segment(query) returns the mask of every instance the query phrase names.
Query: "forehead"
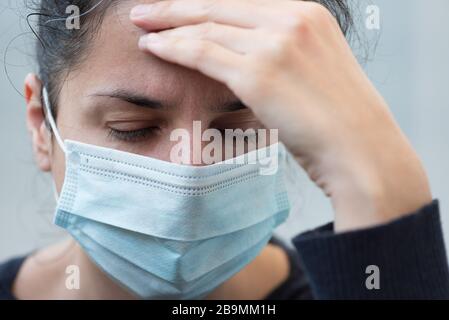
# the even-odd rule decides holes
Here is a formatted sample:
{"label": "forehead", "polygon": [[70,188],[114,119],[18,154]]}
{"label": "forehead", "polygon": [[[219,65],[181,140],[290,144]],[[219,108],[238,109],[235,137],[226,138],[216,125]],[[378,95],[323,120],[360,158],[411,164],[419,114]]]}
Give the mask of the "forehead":
{"label": "forehead", "polygon": [[[88,54],[85,61],[71,73],[70,77],[72,89],[78,93],[111,87],[129,89],[133,89],[140,92],[156,93],[164,95],[170,95],[173,100],[188,99],[188,93],[201,92],[202,98],[209,96],[216,99],[220,97],[224,99],[235,97],[224,85],[209,78],[196,71],[166,62],[150,54],[142,52],[138,47],[138,38],[146,32],[136,27],[129,19],[129,14],[133,6],[143,3],[151,3],[156,1],[150,0],[121,1],[110,7],[98,29],[94,30],[96,34],[89,46]],[[171,101],[176,104],[181,101]]]}

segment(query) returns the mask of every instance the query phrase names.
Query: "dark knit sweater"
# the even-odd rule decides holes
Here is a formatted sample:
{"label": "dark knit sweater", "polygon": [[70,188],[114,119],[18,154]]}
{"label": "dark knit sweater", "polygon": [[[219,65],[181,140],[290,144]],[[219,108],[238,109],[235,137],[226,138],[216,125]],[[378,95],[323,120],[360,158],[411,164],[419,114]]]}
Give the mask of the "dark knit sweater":
{"label": "dark knit sweater", "polygon": [[[337,234],[334,233],[332,224],[300,235],[292,240],[296,250],[290,248],[275,238],[270,242],[281,247],[289,254],[291,274],[286,281],[269,295],[266,299],[411,299],[449,299],[449,270],[440,218],[438,202],[434,202],[412,214],[390,223],[372,228]],[[11,291],[12,285],[26,256],[8,261],[0,266],[0,299],[15,299]]]}

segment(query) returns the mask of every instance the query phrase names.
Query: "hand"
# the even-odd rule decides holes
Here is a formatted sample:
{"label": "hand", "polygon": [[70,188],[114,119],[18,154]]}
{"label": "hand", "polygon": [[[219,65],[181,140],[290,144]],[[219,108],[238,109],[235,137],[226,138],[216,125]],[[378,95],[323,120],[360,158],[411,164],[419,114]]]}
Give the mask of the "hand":
{"label": "hand", "polygon": [[334,17],[322,6],[314,2],[282,0],[169,0],[136,7],[131,14],[132,21],[138,26],[152,33],[142,36],[139,43],[140,48],[167,61],[197,70],[212,78],[225,84],[248,106],[267,128],[279,128],[280,138],[296,156],[313,181],[331,198],[336,214],[335,228],[340,231],[370,226],[383,223],[418,209],[432,200],[426,175],[416,154],[395,122],[384,100],[372,85],[355,58]]}

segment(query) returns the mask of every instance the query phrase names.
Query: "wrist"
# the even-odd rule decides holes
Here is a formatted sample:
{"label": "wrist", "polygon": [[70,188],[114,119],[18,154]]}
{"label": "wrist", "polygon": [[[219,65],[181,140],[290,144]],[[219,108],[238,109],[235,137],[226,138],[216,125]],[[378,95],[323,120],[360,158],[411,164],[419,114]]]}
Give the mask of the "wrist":
{"label": "wrist", "polygon": [[341,232],[371,227],[384,224],[408,214],[415,212],[432,201],[428,179],[422,164],[416,153],[402,134],[393,135],[386,140],[382,139],[380,141],[387,141],[377,148],[375,143],[370,143],[364,148],[345,152],[341,147],[333,152],[332,156],[327,156],[328,161],[321,161],[317,183],[331,199],[335,214],[335,232]]}
{"label": "wrist", "polygon": [[380,161],[370,165],[366,164],[352,164],[352,175],[347,175],[345,180],[341,180],[339,185],[331,196],[332,201],[335,211],[335,231],[340,232],[371,227],[384,224],[416,211],[432,201],[428,180],[420,161],[414,153],[407,155],[395,155],[396,160],[385,163]]}

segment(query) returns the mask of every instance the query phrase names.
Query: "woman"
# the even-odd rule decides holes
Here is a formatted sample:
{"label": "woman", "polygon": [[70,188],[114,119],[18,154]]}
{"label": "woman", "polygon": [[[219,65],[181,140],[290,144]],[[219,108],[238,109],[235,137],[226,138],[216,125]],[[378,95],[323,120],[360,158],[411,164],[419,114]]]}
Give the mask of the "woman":
{"label": "woman", "polygon": [[[356,61],[344,37],[348,21],[347,6],[340,0],[313,2],[281,0],[233,0],[103,1],[95,6],[93,2],[42,0],[40,10],[38,59],[40,75],[29,75],[25,81],[28,125],[38,166],[53,175],[59,199],[55,222],[69,231],[74,239],[8,262],[1,267],[0,297],[12,299],[152,299],[177,298],[236,299],[367,298],[449,298],[449,275],[440,222],[437,202],[433,202],[427,178],[419,159],[393,118],[386,103],[369,81]],[[291,169],[282,159],[296,157],[309,176],[331,199],[335,213],[335,223],[294,238],[295,252],[273,238],[268,242],[274,227],[284,220],[289,205],[281,208],[274,196],[284,195],[287,190],[272,179],[259,177],[245,182],[236,174],[237,184],[210,191],[212,184],[201,184],[216,167],[220,170],[214,187],[231,179],[222,164],[197,168],[168,163],[174,144],[169,138],[173,131],[183,127],[191,135],[193,121],[201,121],[202,127],[220,130],[258,128],[279,129],[279,137],[290,153],[281,151],[281,168],[289,174]],[[67,29],[65,13],[69,4],[77,5],[81,12],[81,29]],[[76,291],[67,288],[67,266],[78,267],[81,282]],[[370,284],[370,270],[377,270],[379,280]],[[268,215],[265,221],[260,216],[260,211]],[[253,217],[261,218],[250,225]],[[177,187],[184,193],[172,192]]]}

